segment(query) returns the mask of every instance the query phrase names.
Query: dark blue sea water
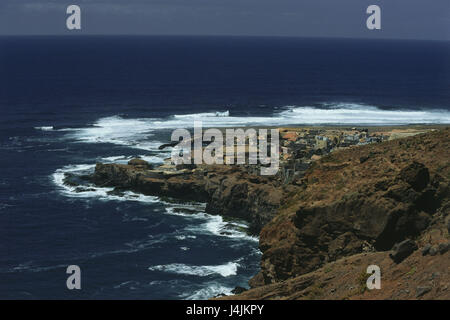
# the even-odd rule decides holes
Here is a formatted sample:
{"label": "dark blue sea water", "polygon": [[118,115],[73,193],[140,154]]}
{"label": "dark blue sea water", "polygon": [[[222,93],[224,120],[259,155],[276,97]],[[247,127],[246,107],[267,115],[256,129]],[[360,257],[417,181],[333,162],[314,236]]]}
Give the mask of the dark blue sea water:
{"label": "dark blue sea water", "polygon": [[[237,285],[243,286],[258,271],[260,255],[257,240],[235,229],[229,234],[222,233],[230,225],[244,226],[240,221],[229,222],[204,213],[204,205],[167,203],[157,198],[127,193],[124,197],[108,195],[109,189],[99,188],[79,193],[61,182],[65,172],[78,174],[91,172],[96,162],[124,162],[137,155],[153,163],[161,163],[169,154],[158,150],[159,143],[168,142],[171,129],[192,126],[194,120],[202,120],[205,126],[229,126],[287,124],[375,124],[450,123],[450,43],[446,42],[329,39],[169,37],[2,37],[0,41],[0,298],[52,298],[199,299],[230,292]],[[82,269],[82,289],[70,291],[66,287],[66,268],[74,263]]]}

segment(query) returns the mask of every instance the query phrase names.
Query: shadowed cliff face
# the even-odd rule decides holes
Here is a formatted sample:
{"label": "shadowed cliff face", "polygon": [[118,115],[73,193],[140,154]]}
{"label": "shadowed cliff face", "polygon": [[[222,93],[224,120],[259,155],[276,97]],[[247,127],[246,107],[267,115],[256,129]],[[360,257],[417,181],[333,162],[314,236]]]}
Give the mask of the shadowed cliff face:
{"label": "shadowed cliff face", "polygon": [[348,256],[363,252],[390,250],[394,244],[407,238],[415,239],[428,227],[436,212],[442,209],[449,198],[450,162],[450,129],[443,130],[404,139],[395,140],[384,143],[355,147],[333,153],[314,163],[301,180],[296,182],[300,189],[290,194],[287,202],[280,209],[274,219],[263,228],[260,237],[260,247],[263,253],[261,264],[261,272],[251,280],[250,284],[254,287],[281,281],[316,270],[324,264]]}
{"label": "shadowed cliff face", "polygon": [[[449,240],[450,224],[450,202],[447,196],[441,206],[433,215],[428,226],[414,241],[408,240],[401,243],[411,242],[420,249],[412,248],[413,252],[409,252],[403,260],[397,261],[391,257],[393,252],[378,251],[349,254],[335,261],[327,262],[323,266],[305,274],[290,277],[284,281],[280,281],[256,287],[235,296],[226,296],[219,299],[258,299],[333,299],[337,300],[348,299],[450,299],[449,277],[450,263],[450,244]],[[366,268],[370,265],[375,265],[381,268],[381,290],[369,290],[365,284],[369,275]],[[340,246],[345,247],[345,242],[340,242]]]}
{"label": "shadowed cliff face", "polygon": [[97,164],[91,179],[96,185],[114,187],[118,190],[131,190],[145,194],[174,198],[189,201],[199,201],[207,203],[206,212],[214,214],[218,214],[247,220],[250,224],[250,232],[257,234],[265,224],[270,221],[281,204],[285,190],[280,184],[275,178],[250,175],[242,168],[237,166],[214,165],[208,166],[199,166],[193,169],[178,170],[174,172],[167,172],[155,170],[151,170],[140,165],[106,164]]}

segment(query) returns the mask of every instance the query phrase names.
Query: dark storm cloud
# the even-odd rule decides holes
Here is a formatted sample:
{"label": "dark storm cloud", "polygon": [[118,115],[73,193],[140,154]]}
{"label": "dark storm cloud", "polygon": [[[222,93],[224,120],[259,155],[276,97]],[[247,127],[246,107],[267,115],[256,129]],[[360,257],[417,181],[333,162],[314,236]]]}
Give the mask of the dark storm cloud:
{"label": "dark storm cloud", "polygon": [[[70,32],[65,28],[66,7],[71,4],[78,4],[82,10],[82,30],[77,32],[83,34],[148,34],[231,35],[341,37],[436,39],[450,40],[450,0],[264,0],[75,0],[71,1],[59,0],[0,0],[0,34],[64,34]],[[382,30],[372,31],[367,30],[365,22],[367,16],[365,10],[371,4],[378,4],[382,10]]]}

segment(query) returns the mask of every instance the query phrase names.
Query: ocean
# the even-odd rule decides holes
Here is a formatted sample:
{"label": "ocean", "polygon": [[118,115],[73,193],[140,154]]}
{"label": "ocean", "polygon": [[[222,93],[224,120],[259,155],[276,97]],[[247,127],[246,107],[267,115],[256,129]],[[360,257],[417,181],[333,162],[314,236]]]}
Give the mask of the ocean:
{"label": "ocean", "polygon": [[[247,281],[259,271],[260,252],[257,238],[244,232],[247,222],[224,219],[207,214],[203,203],[180,203],[128,192],[123,197],[109,193],[110,188],[91,187],[88,191],[80,192],[62,183],[64,173],[82,174],[92,172],[96,162],[123,163],[138,156],[156,165],[171,155],[168,150],[158,150],[160,144],[168,142],[173,129],[192,127],[194,120],[201,120],[204,127],[290,125],[363,125],[450,124],[450,42],[375,40],[227,37],[184,37],[96,36],[42,37],[0,37],[0,299],[205,299],[221,294],[228,294],[237,286],[248,287]],[[81,269],[81,290],[67,290],[67,265],[78,265]]]}

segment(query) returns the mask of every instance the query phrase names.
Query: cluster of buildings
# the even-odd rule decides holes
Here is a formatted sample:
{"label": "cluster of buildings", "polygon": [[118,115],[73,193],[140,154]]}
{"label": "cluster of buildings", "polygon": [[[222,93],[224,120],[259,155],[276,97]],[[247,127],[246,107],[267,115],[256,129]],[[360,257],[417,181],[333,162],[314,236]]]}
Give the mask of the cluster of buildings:
{"label": "cluster of buildings", "polygon": [[[400,138],[418,134],[425,131],[407,128],[401,129],[389,129],[378,132],[364,128],[280,128],[279,131],[280,144],[279,163],[277,164],[276,177],[284,183],[291,183],[295,178],[302,177],[313,161],[318,160],[325,155],[340,149],[358,145],[362,145]],[[257,165],[248,163],[251,156],[256,154],[249,152],[249,145],[250,141],[247,136],[244,144],[245,156],[245,163],[238,166],[245,167],[246,171],[252,174],[259,175],[262,166],[267,167],[270,165],[258,163]],[[173,159],[167,159],[166,163],[158,169],[167,171],[174,170],[178,174],[185,170],[201,169],[202,165],[189,164],[177,165],[173,162]],[[270,132],[269,135],[257,135],[258,140],[267,140],[267,146],[269,153],[271,148]],[[223,151],[223,162],[227,163],[225,148]],[[207,145],[204,141],[202,147],[206,149]],[[196,155],[192,152],[191,159]],[[273,155],[269,154],[272,160]]]}
{"label": "cluster of buildings", "polygon": [[355,145],[361,145],[383,141],[389,139],[389,136],[381,133],[374,133],[370,134],[368,129],[359,129],[355,128],[343,129],[298,128],[286,128],[280,130],[280,146],[281,150],[280,169],[279,174],[281,179],[287,183],[297,176],[302,176],[312,161],[318,160],[323,156],[341,148],[346,148]]}

